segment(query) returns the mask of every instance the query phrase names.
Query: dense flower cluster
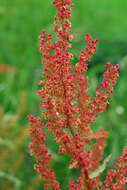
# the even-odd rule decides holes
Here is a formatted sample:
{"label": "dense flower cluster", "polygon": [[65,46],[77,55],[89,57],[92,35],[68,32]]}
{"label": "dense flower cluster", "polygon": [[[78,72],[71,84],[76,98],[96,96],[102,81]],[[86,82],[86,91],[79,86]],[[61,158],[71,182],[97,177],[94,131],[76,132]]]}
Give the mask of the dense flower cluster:
{"label": "dense flower cluster", "polygon": [[[70,20],[71,18],[71,9],[75,5],[69,0],[54,0],[52,4],[57,8],[57,14],[54,18],[54,30],[57,34],[57,41],[52,42],[53,35],[48,33],[42,29],[42,33],[39,37],[41,45],[40,46],[40,51],[42,54],[42,63],[43,67],[42,80],[38,83],[43,87],[38,92],[42,100],[40,104],[41,111],[43,116],[47,122],[45,126],[48,132],[52,131],[55,142],[59,143],[59,154],[63,153],[71,155],[71,162],[68,168],[76,168],[80,170],[81,175],[77,180],[77,185],[71,180],[69,183],[69,189],[76,190],[83,190],[98,189],[106,190],[110,187],[115,190],[116,185],[119,190],[124,187],[124,185],[127,181],[125,177],[127,173],[126,152],[126,148],[123,154],[119,161],[118,168],[117,170],[109,171],[104,188],[100,180],[100,175],[91,178],[90,174],[98,169],[100,162],[103,158],[103,154],[106,144],[106,139],[109,134],[102,127],[99,132],[95,134],[89,125],[95,122],[100,113],[104,111],[108,103],[108,99],[113,92],[113,87],[115,84],[119,75],[118,72],[118,65],[114,66],[109,63],[106,63],[107,70],[104,74],[103,80],[100,88],[96,87],[96,96],[91,100],[88,93],[89,85],[89,80],[88,76],[85,76],[88,68],[88,63],[96,52],[96,45],[99,41],[97,39],[93,39],[89,34],[86,35],[85,42],[87,45],[81,52],[78,58],[78,62],[73,67],[70,62],[73,57],[74,56],[68,51],[71,47],[70,41],[72,41],[74,35],[70,34],[71,26]],[[36,159],[39,164],[34,167],[40,174],[42,180],[47,180],[49,184],[45,184],[44,188],[51,188],[55,190],[60,190],[60,184],[56,180],[56,176],[52,169],[50,169],[50,163],[51,155],[45,145],[45,141],[46,135],[43,131],[43,123],[40,118],[35,118],[29,114],[30,123],[31,121],[30,131],[30,135],[33,139],[32,143],[30,144],[31,154],[35,154]],[[93,144],[91,139],[96,139],[96,142]],[[112,180],[116,178],[116,183]],[[90,148],[85,149],[86,146]]]}
{"label": "dense flower cluster", "polygon": [[34,167],[37,171],[37,172],[41,174],[42,181],[43,180],[47,180],[51,183],[45,185],[45,189],[52,188],[55,190],[59,189],[59,182],[56,181],[55,178],[56,180],[55,174],[51,168],[50,170],[49,160],[50,162],[51,155],[48,151],[44,143],[45,143],[45,139],[46,135],[43,131],[42,133],[43,123],[39,117],[38,118],[34,118],[32,115],[28,115],[28,117],[31,123],[30,130],[30,137],[34,139],[29,145],[29,149],[30,147],[32,150],[30,153],[31,155],[35,154],[36,155],[36,159],[37,161],[40,165],[34,165]]}
{"label": "dense flower cluster", "polygon": [[127,147],[125,147],[123,151],[122,156],[119,157],[119,160],[117,165],[116,163],[115,169],[110,169],[108,172],[107,179],[106,177],[105,183],[105,187],[102,187],[101,190],[106,190],[110,189],[115,190],[126,190],[127,178]]}

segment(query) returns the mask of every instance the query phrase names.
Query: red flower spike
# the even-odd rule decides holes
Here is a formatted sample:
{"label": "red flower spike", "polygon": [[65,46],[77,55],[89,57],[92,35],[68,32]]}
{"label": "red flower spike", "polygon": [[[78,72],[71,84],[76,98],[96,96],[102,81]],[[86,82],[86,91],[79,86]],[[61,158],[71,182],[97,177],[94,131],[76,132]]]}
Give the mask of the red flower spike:
{"label": "red flower spike", "polygon": [[[98,169],[100,162],[103,158],[104,149],[107,144],[106,139],[109,135],[102,127],[98,133],[94,133],[90,127],[96,120],[97,117],[105,110],[108,103],[108,99],[113,91],[113,88],[119,76],[118,71],[119,65],[114,66],[110,63],[106,63],[107,70],[104,74],[101,86],[96,88],[96,95],[92,101],[88,92],[90,87],[89,83],[89,79],[86,75],[88,68],[88,63],[96,52],[97,48],[98,39],[94,39],[87,33],[85,39],[86,46],[80,53],[77,63],[73,67],[70,62],[73,57],[72,53],[68,52],[72,45],[68,42],[73,40],[73,34],[70,34],[71,26],[70,20],[71,18],[71,9],[74,5],[71,0],[55,0],[51,3],[57,8],[57,14],[54,18],[54,30],[57,34],[57,39],[54,43],[52,39],[54,35],[50,34],[46,34],[46,30],[42,30],[42,35],[39,36],[40,44],[40,50],[42,54],[42,63],[43,67],[42,80],[38,83],[43,86],[37,93],[41,98],[40,109],[41,107],[43,117],[48,121],[44,126],[39,116],[36,118],[30,115],[28,117],[31,123],[29,132],[32,139],[33,139],[29,146],[31,155],[35,155],[37,163],[34,167],[41,176],[41,180],[48,182],[44,186],[45,189],[61,190],[60,185],[56,179],[55,172],[50,167],[50,163],[52,156],[45,145],[46,135],[43,128],[45,127],[48,132],[52,131],[55,142],[59,143],[59,154],[63,153],[71,156],[71,162],[69,166],[70,169],[75,168],[80,170],[80,175],[77,180],[78,185],[73,183],[72,179],[69,183],[69,189],[76,190],[88,190],[97,189],[106,190],[110,189],[115,190],[125,189],[127,170],[127,148],[125,148],[122,155],[119,159],[118,163],[116,166],[117,170],[109,170],[103,187],[100,179],[100,175],[91,179],[90,174]],[[96,139],[96,143],[92,143],[92,139]]]}

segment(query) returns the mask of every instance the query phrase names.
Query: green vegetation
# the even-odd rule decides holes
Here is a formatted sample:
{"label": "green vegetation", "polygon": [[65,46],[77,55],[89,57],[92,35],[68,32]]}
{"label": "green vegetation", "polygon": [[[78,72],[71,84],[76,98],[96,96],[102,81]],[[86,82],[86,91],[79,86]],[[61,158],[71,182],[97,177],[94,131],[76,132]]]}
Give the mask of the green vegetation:
{"label": "green vegetation", "polygon": [[[0,153],[0,185],[2,190],[12,190],[17,188],[19,190],[41,190],[43,185],[39,180],[39,176],[33,169],[33,165],[34,161],[29,155],[28,145],[30,140],[28,134],[28,125],[27,114],[32,112],[35,116],[39,110],[38,106],[39,98],[36,94],[37,89],[39,88],[38,83],[42,71],[42,67],[40,59],[38,36],[43,28],[52,33],[53,29],[53,16],[56,12],[55,8],[51,5],[51,0],[4,0],[0,2]],[[72,14],[72,32],[74,33],[75,37],[72,44],[72,52],[75,54],[74,63],[77,61],[77,57],[81,48],[84,47],[84,37],[86,33],[89,33],[100,41],[97,54],[89,65],[89,72],[91,87],[90,93],[94,95],[97,84],[101,82],[101,76],[105,69],[104,65],[106,61],[111,61],[113,64],[120,63],[120,77],[107,110],[100,119],[99,117],[93,128],[97,131],[99,127],[104,126],[107,131],[110,131],[110,136],[108,139],[108,145],[105,152],[105,157],[110,154],[112,154],[111,160],[113,160],[107,164],[109,168],[117,159],[117,158],[122,151],[122,147],[126,144],[127,124],[127,97],[127,55],[127,34],[126,36],[127,26],[126,22],[127,18],[126,9],[127,5],[127,1],[123,0],[119,1],[113,0],[112,1],[106,0],[100,1],[90,0],[80,0],[74,3],[76,4]],[[58,157],[53,153],[53,158],[52,165],[55,169],[57,174],[63,185],[63,190],[67,188],[66,184],[71,176],[75,177],[78,173],[74,171],[71,173],[68,169],[68,165],[69,157],[63,156]],[[50,147],[55,152],[58,147],[52,141],[52,134],[50,134],[48,141]],[[15,145],[13,150],[14,143]]]}

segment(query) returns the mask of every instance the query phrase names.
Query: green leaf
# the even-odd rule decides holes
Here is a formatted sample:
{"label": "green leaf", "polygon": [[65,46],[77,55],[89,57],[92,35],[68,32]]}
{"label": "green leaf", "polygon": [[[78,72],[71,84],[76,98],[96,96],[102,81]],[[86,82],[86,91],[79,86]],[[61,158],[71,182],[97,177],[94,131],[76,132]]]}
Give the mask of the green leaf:
{"label": "green leaf", "polygon": [[100,173],[102,173],[105,169],[107,165],[107,164],[109,161],[111,157],[111,154],[107,156],[104,160],[102,165],[98,167],[99,168],[88,176],[91,178],[91,179],[96,177],[100,175]]}

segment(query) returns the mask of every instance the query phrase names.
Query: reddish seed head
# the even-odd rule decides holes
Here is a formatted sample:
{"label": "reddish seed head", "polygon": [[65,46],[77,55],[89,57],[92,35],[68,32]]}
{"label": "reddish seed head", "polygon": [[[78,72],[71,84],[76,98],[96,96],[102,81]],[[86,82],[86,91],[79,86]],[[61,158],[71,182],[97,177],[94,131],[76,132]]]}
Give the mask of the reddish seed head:
{"label": "reddish seed head", "polygon": [[40,85],[44,85],[45,81],[44,80],[40,80],[39,83]]}
{"label": "reddish seed head", "polygon": [[97,44],[99,41],[97,38],[94,42]]}
{"label": "reddish seed head", "polygon": [[49,188],[49,185],[48,184],[44,184],[44,188],[47,189]]}
{"label": "reddish seed head", "polygon": [[111,65],[111,64],[112,63],[108,62],[104,65],[107,67]]}
{"label": "reddish seed head", "polygon": [[44,36],[40,35],[39,34],[38,39],[40,39]]}
{"label": "reddish seed head", "polygon": [[96,91],[99,91],[99,87],[98,88],[97,86]]}
{"label": "reddish seed head", "polygon": [[117,63],[115,66],[118,70],[119,66]]}
{"label": "reddish seed head", "polygon": [[72,3],[71,6],[72,7],[74,7],[76,5]]}
{"label": "reddish seed head", "polygon": [[43,29],[41,32],[41,33],[46,34],[46,31]]}
{"label": "reddish seed head", "polygon": [[51,38],[52,40],[53,35],[54,34],[48,34],[47,38],[50,40]]}

